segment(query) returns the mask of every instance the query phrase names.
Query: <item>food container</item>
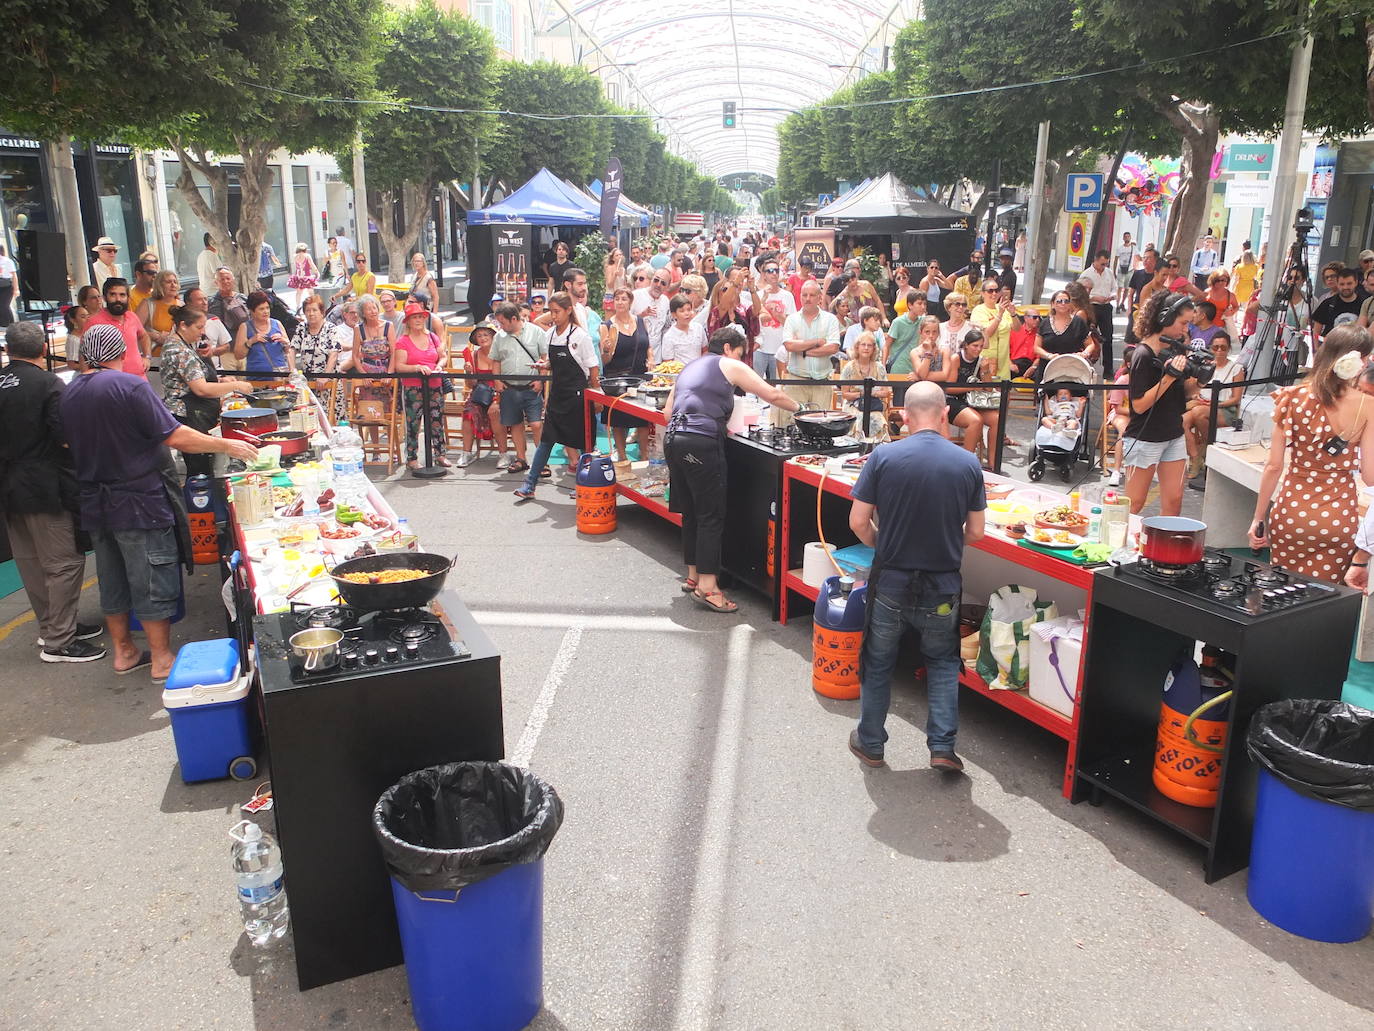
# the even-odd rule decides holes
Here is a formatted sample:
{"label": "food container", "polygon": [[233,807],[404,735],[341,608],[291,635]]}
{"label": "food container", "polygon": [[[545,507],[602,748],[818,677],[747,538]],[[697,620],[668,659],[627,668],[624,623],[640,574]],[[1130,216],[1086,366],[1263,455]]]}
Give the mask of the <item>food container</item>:
{"label": "food container", "polygon": [[312,672],[329,668],[337,664],[339,655],[339,646],[345,635],[338,629],[326,627],[317,627],[298,632],[288,639],[293,655],[302,660],[304,672]]}
{"label": "food container", "polygon": [[600,381],[600,389],[603,394],[614,397],[623,395],[634,398],[636,390],[644,384],[645,380],[642,376],[603,377]]}
{"label": "food container", "polygon": [[344,556],[352,554],[367,536],[365,524],[358,523],[350,525],[334,525],[325,527],[320,533],[320,543],[326,551],[335,556]]}
{"label": "food container", "polygon": [[272,408],[245,408],[237,410],[227,410],[221,413],[221,433],[225,438],[244,440],[250,443],[258,444],[258,435],[278,430],[278,416]]}
{"label": "food container", "polygon": [[1205,538],[1206,524],[1198,520],[1182,517],[1151,516],[1143,520],[1140,538],[1140,556],[1157,564],[1169,566],[1184,566],[1202,561]]}

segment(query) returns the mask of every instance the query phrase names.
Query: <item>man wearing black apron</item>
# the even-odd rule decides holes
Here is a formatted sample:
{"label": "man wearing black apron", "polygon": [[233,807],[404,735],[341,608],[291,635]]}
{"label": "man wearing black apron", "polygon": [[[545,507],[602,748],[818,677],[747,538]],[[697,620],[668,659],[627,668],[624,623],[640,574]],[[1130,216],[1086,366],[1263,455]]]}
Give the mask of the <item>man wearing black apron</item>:
{"label": "man wearing black apron", "polygon": [[955,751],[958,722],[958,677],[960,666],[958,623],[962,586],[960,568],[965,544],[983,538],[986,500],[982,470],[975,456],[944,437],[948,414],[945,396],[937,383],[913,383],[904,401],[910,436],[874,450],[852,491],[851,528],[863,543],[876,549],[869,582],[867,619],[861,653],[861,716],[849,739],[850,750],[868,767],[883,767],[892,674],[904,630],[909,626],[917,630],[925,663],[928,700],[927,738],[932,768],[957,774],[964,766]]}
{"label": "man wearing black apron", "polygon": [[555,445],[563,445],[570,466],[574,465],[587,444],[585,437],[584,391],[589,384],[595,390],[600,385],[596,349],[588,332],[575,321],[574,304],[570,295],[560,291],[550,299],[550,310],[554,318],[548,337],[548,357],[535,365],[542,371],[546,369],[551,378],[548,385],[542,434],[524,484],[514,492],[517,504],[531,498]]}

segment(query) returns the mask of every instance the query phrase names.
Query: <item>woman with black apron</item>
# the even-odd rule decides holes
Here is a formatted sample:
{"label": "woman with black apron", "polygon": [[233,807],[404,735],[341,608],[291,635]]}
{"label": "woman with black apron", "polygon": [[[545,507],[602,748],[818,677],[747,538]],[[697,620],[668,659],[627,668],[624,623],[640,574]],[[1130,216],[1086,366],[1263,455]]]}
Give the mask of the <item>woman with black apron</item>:
{"label": "woman with black apron", "polygon": [[[164,392],[164,404],[181,423],[206,434],[220,422],[221,398],[233,393],[248,393],[253,388],[244,381],[232,378],[221,380],[209,356],[213,344],[204,336],[206,317],[204,313],[186,306],[171,308],[172,333],[163,349],[160,362],[160,371]],[[214,455],[185,453],[184,458],[188,476],[200,473],[212,475]]]}
{"label": "woman with black apron", "polygon": [[735,613],[739,605],[725,597],[717,584],[726,507],[726,465],[723,441],[737,391],[748,392],[787,411],[796,412],[801,406],[780,388],[766,382],[743,359],[749,343],[739,327],[731,325],[713,332],[708,342],[708,353],[688,363],[679,375],[668,398],[666,410],[670,412],[664,451],[670,474],[670,510],[682,515],[683,551],[687,572],[681,586],[702,606],[718,613]]}
{"label": "woman with black apron", "polygon": [[536,363],[536,367],[550,375],[546,397],[542,434],[523,485],[514,492],[516,504],[532,498],[541,473],[544,469],[555,445],[562,444],[571,467],[586,447],[585,433],[584,390],[589,385],[594,389],[599,388],[596,348],[586,330],[577,322],[572,297],[562,290],[550,298],[549,307],[555,321],[549,330],[548,358]]}

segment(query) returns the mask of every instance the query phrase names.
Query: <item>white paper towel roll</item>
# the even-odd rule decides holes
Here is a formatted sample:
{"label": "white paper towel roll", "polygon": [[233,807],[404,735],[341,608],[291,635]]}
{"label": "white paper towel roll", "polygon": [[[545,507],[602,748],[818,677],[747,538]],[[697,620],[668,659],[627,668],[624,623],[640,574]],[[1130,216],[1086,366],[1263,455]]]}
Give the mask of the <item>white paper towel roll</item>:
{"label": "white paper towel roll", "polygon": [[837,574],[829,554],[835,551],[835,545],[818,542],[810,542],[805,545],[803,557],[802,576],[803,582],[811,587],[820,588],[826,578]]}

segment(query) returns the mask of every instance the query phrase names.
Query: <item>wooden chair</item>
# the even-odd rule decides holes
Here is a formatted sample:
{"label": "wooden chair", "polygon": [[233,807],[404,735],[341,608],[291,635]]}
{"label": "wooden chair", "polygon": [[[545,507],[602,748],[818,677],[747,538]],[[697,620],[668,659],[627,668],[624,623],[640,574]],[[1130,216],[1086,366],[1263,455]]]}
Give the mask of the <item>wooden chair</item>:
{"label": "wooden chair", "polygon": [[[349,392],[347,409],[349,421],[363,439],[364,465],[386,465],[388,476],[403,460],[404,424],[398,380],[351,379],[346,381]],[[375,428],[379,430],[379,442],[373,445],[363,428]],[[377,396],[362,398],[361,393],[368,388],[377,388]]]}
{"label": "wooden chair", "polygon": [[[463,378],[453,380],[454,390],[445,397],[443,405],[443,435],[445,447],[451,450],[462,449],[462,421],[467,418],[466,405],[475,380]],[[466,372],[460,348],[456,349],[450,344],[449,359],[445,370],[451,373],[461,373]],[[484,439],[474,434],[474,446],[479,458],[484,451],[496,451],[496,437]],[[472,327],[451,327],[450,333],[460,329],[464,333],[463,340],[466,346],[466,334]]]}
{"label": "wooden chair", "polygon": [[1112,391],[1099,391],[1101,413],[1101,421],[1096,440],[1099,468],[1106,472],[1106,456],[1119,440],[1121,435],[1112,423],[1113,407],[1110,401]]}

